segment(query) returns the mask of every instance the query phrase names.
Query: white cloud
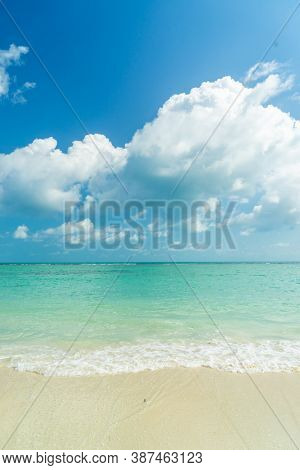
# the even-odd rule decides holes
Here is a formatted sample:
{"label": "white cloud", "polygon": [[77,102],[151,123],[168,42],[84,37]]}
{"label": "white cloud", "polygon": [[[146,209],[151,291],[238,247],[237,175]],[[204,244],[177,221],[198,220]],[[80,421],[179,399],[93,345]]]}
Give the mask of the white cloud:
{"label": "white cloud", "polygon": [[15,104],[23,104],[27,102],[27,100],[25,96],[24,95],[28,90],[33,89],[36,87],[36,83],[34,82],[25,82],[23,85],[12,93],[11,101]]}
{"label": "white cloud", "polygon": [[290,246],[291,245],[287,242],[277,242],[279,243],[275,243],[273,246],[279,247],[282,248],[286,248]]}
{"label": "white cloud", "polygon": [[40,230],[34,233],[32,238],[37,241],[42,241],[49,238],[56,238],[61,241],[66,240],[73,243],[79,243],[81,238],[86,242],[91,236],[99,238],[99,230],[95,228],[93,223],[88,217],[78,222],[70,222],[64,223],[58,226],[52,227],[46,229]]}
{"label": "white cloud", "polygon": [[280,64],[274,60],[270,62],[259,62],[257,63],[248,70],[245,77],[245,83],[251,82],[252,81],[256,81],[261,78],[263,78],[273,73],[278,70],[281,66],[281,64]]}
{"label": "white cloud", "polygon": [[[285,224],[292,225],[300,220],[300,202],[297,189],[300,183],[300,132],[290,115],[269,104],[265,104],[271,97],[291,87],[292,77],[282,78],[278,75],[270,75],[263,81],[250,88],[244,87],[239,99],[224,120],[221,125],[176,192],[174,197],[201,198],[218,197],[222,199],[249,201],[250,213],[240,214],[239,223],[248,226],[252,224],[260,229],[272,228]],[[241,89],[243,85],[228,76],[215,82],[205,82],[198,88],[192,89],[190,93],[172,96],[159,111],[157,117],[138,131],[127,146],[128,154],[128,163],[124,171],[125,178],[131,181],[131,190],[135,189],[135,194],[154,195],[158,187],[161,194],[169,194],[203,145]]]}
{"label": "white cloud", "polygon": [[[124,228],[108,225],[102,228],[96,228],[91,220],[88,217],[78,222],[69,222],[56,226],[41,230],[39,230],[32,235],[32,239],[35,241],[40,242],[50,239],[54,239],[61,243],[67,242],[73,244],[79,243],[86,247],[90,241],[95,241],[104,240],[109,243],[123,239],[126,233]],[[134,232],[130,234],[131,236],[131,241],[136,241],[136,235]]]}
{"label": "white cloud", "polygon": [[58,149],[56,140],[52,138],[35,140],[30,144],[7,155],[0,155],[0,209],[5,210],[16,209],[28,210],[32,209],[43,211],[51,210],[56,211],[64,211],[64,201],[78,201],[82,198],[80,192],[84,185],[87,185],[89,191],[98,195],[104,186],[109,191],[113,177],[102,156],[99,149],[116,172],[126,163],[126,149],[114,148],[106,137],[98,134],[92,136],[88,135],[81,141],[75,141],[66,153]]}
{"label": "white cloud", "polygon": [[27,239],[28,237],[29,228],[25,225],[21,225],[19,226],[18,226],[13,235],[14,238],[17,239]]}
{"label": "white cloud", "polygon": [[10,78],[7,69],[12,65],[17,65],[19,62],[22,54],[27,54],[29,50],[28,47],[22,46],[18,46],[11,44],[8,50],[0,50],[0,97],[8,95],[10,84]]}
{"label": "white cloud", "polygon": [[241,230],[240,235],[247,237],[251,235],[255,230],[254,228],[246,228],[248,229]]}
{"label": "white cloud", "polygon": [[[105,136],[97,134],[73,143],[67,152],[62,152],[53,138],[36,140],[31,144],[8,155],[0,155],[0,207],[2,211],[19,210],[62,211],[65,200],[79,201],[87,194],[96,199],[100,197],[124,197],[123,191],[98,151],[97,146],[128,188],[132,197],[208,199],[213,207],[215,199],[243,201],[248,206],[235,216],[234,220],[244,235],[260,230],[276,228],[282,225],[294,225],[300,222],[300,200],[298,196],[300,183],[300,129],[289,114],[268,103],[272,97],[291,88],[293,78],[271,73],[276,69],[274,63],[255,68],[256,78],[267,77],[253,86],[246,86],[230,77],[225,77],[213,82],[205,82],[188,93],[173,95],[159,110],[155,119],[136,132],[131,141],[123,148],[116,148]],[[171,191],[188,168],[234,100],[242,89],[242,93],[222,123],[172,197]]]}
{"label": "white cloud", "polygon": [[290,98],[290,99],[299,103],[300,103],[300,93],[298,92],[296,92],[292,94]]}

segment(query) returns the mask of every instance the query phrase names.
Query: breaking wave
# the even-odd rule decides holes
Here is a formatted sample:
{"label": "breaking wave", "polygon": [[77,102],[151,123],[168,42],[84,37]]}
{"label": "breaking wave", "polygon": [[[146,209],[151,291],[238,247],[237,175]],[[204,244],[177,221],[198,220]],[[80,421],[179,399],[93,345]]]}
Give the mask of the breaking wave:
{"label": "breaking wave", "polygon": [[285,372],[300,371],[300,342],[283,340],[279,341],[268,340],[258,343],[244,343],[215,341],[194,343],[162,343],[158,342],[138,343],[124,343],[116,345],[104,346],[98,349],[84,349],[73,351],[43,346],[29,346],[0,349],[0,364],[14,368],[19,371],[29,371],[38,373],[48,376],[84,376],[102,374],[114,374],[177,367],[207,367],[227,371],[243,373],[264,372]]}

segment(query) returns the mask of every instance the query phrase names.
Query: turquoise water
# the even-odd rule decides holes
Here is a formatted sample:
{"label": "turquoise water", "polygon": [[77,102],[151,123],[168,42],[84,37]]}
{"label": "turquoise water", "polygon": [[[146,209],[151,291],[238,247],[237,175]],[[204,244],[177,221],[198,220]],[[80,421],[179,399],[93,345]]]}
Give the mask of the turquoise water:
{"label": "turquoise water", "polygon": [[99,264],[45,265],[0,265],[0,362],[16,369],[34,371],[47,375],[82,375],[144,370],[180,365],[186,367],[205,366],[234,371],[300,370],[300,264],[181,264],[177,266],[170,264],[105,265]]}

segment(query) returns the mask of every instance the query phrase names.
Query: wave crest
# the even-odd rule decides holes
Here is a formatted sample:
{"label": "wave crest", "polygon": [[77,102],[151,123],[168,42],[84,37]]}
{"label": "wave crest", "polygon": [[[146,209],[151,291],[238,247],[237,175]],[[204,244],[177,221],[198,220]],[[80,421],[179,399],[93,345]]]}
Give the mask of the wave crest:
{"label": "wave crest", "polygon": [[39,346],[0,350],[0,362],[4,365],[15,368],[20,371],[29,371],[38,373],[48,376],[84,376],[102,374],[114,374],[177,367],[207,367],[234,372],[284,372],[300,371],[300,342],[292,341],[273,341],[270,340],[258,343],[242,343],[230,342],[229,346],[225,342],[215,341],[199,343],[158,343],[160,342],[111,345],[92,350],[84,349],[67,353],[62,349]]}

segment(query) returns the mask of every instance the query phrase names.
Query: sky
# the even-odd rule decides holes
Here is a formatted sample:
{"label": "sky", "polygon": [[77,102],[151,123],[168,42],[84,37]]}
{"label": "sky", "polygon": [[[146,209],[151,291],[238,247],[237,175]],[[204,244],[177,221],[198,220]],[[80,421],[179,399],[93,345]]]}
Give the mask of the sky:
{"label": "sky", "polygon": [[[277,0],[261,2],[178,0],[130,0],[51,2],[5,0],[0,6],[0,262],[44,262],[125,261],[131,252],[121,245],[117,250],[85,246],[80,249],[66,249],[63,242],[65,200],[87,205],[88,201],[116,200],[123,204],[128,200],[183,200],[189,208],[194,200],[208,201],[212,219],[200,221],[194,230],[202,237],[206,229],[215,230],[215,200],[221,201],[224,212],[231,200],[236,204],[229,224],[234,240],[234,250],[226,244],[219,250],[212,241],[208,249],[188,247],[171,251],[177,261],[300,261],[299,238],[300,207],[299,194],[300,172],[300,76],[299,35],[300,8],[295,14],[273,46],[269,48],[282,26],[296,6],[298,2]],[[137,261],[168,261],[168,250],[163,239],[161,249],[154,251],[146,239],[144,248],[134,255]],[[83,223],[100,239],[102,234],[94,219],[85,216]],[[203,154],[191,164],[213,131]],[[145,217],[143,222],[146,232],[151,235],[150,221]],[[192,164],[191,168],[174,193],[173,189]],[[165,225],[158,235],[165,240]]]}

